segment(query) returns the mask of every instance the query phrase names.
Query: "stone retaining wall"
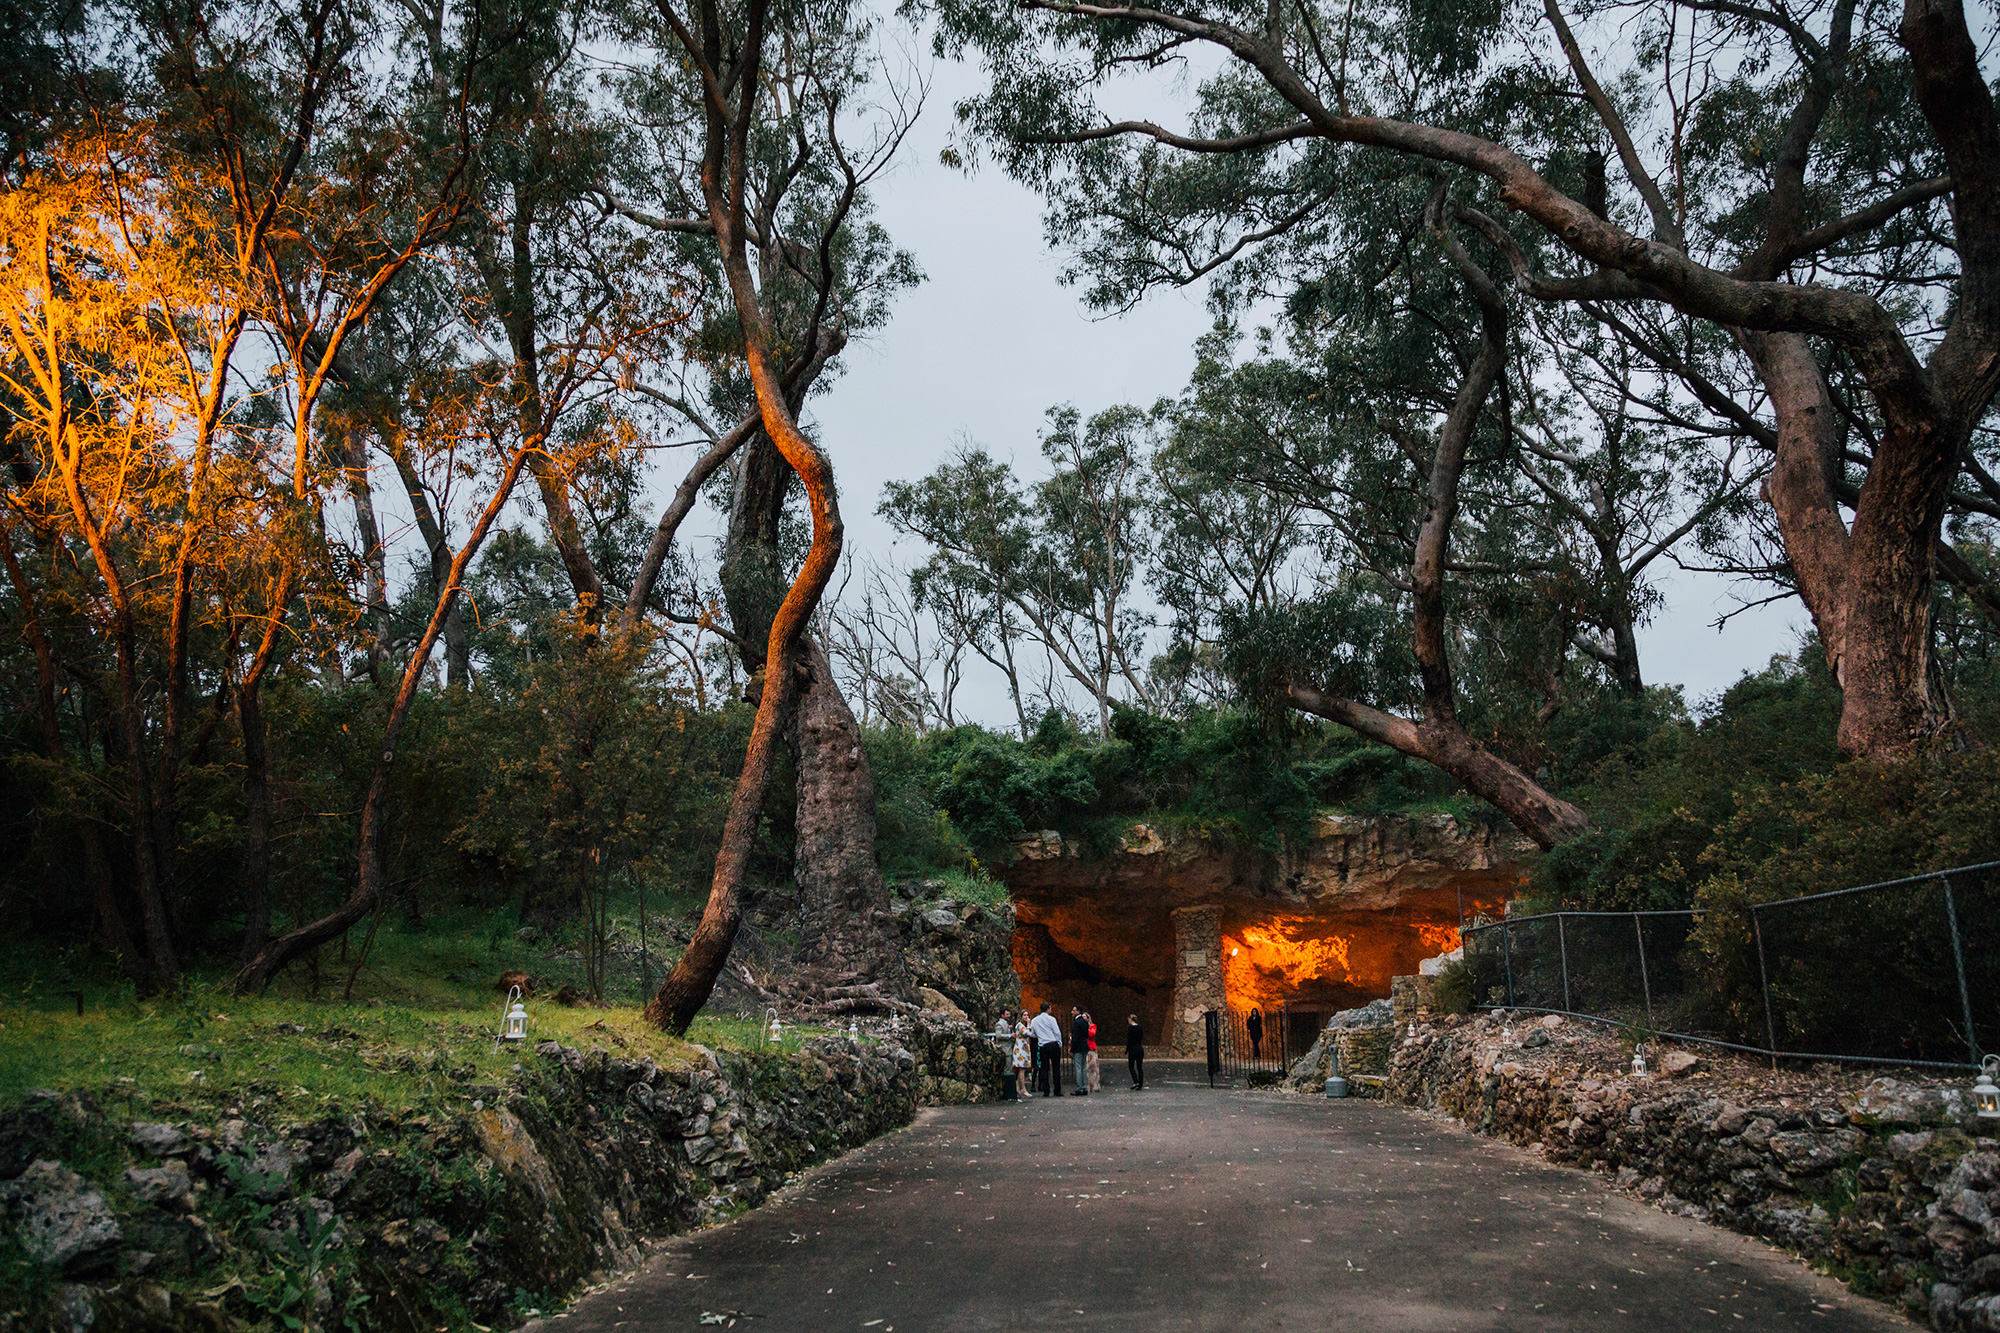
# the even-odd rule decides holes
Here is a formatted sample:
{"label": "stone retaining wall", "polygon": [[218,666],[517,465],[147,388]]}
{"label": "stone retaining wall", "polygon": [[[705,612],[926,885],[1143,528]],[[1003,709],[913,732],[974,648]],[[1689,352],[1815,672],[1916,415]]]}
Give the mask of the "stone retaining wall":
{"label": "stone retaining wall", "polygon": [[[555,1304],[588,1279],[637,1263],[644,1243],[751,1208],[793,1174],[912,1120],[923,1076],[914,1053],[892,1037],[879,1044],[824,1037],[786,1055],[704,1051],[681,1068],[542,1042],[507,1088],[465,1088],[466,1109],[450,1115],[399,1117],[376,1109],[293,1102],[279,1089],[218,1108],[111,1115],[90,1094],[41,1094],[0,1120],[0,1265],[15,1265],[0,1287],[0,1333],[224,1330],[297,1318],[315,1327],[408,1333],[517,1323],[529,1308]],[[908,1033],[936,1062],[941,1039],[922,1029]]]}
{"label": "stone retaining wall", "polygon": [[1945,1330],[2000,1330],[2000,1124],[1973,1116],[1967,1082],[1819,1069],[1777,1072],[1700,1048],[1653,1050],[1653,1076],[1634,1078],[1627,1068],[1631,1052],[1595,1024],[1485,1015],[1420,1021],[1399,1017],[1399,1039],[1387,1079],[1390,1100],[1452,1115],[1477,1131],[1515,1142],[1550,1160],[1610,1173],[1618,1185],[1673,1212],[1767,1238]]}

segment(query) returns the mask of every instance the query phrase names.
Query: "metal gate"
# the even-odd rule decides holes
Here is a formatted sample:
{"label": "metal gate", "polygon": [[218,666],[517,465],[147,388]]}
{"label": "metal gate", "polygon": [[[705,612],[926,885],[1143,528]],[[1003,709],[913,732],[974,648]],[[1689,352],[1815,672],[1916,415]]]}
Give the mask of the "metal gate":
{"label": "metal gate", "polygon": [[1223,1079],[1251,1087],[1272,1085],[1282,1080],[1291,1062],[1311,1048],[1332,1009],[1326,1005],[1296,1005],[1285,1001],[1272,1009],[1231,1007],[1206,1012],[1205,1019],[1214,1038],[1215,1057],[1209,1061],[1211,1086]]}

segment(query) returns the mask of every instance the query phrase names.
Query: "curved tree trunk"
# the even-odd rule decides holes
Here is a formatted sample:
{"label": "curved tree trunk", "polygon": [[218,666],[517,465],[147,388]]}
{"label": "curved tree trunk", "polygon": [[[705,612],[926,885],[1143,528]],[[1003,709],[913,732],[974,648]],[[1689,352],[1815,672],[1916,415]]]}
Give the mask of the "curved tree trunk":
{"label": "curved tree trunk", "polygon": [[1288,692],[1293,705],[1347,726],[1379,742],[1443,769],[1504,813],[1523,832],[1545,849],[1583,833],[1589,824],[1582,810],[1548,793],[1519,768],[1487,750],[1465,733],[1457,717],[1443,591],[1451,532],[1459,506],[1459,484],[1472,435],[1485,402],[1504,370],[1507,356],[1507,314],[1499,291],[1443,226],[1440,199],[1434,200],[1431,222],[1481,309],[1481,345],[1459,388],[1433,456],[1425,516],[1418,535],[1410,575],[1413,597],[1413,641],[1423,689],[1423,720],[1415,723],[1293,681]]}
{"label": "curved tree trunk", "polygon": [[361,810],[355,887],[347,901],[331,913],[272,940],[241,966],[233,982],[238,993],[257,993],[273,974],[296,958],[349,929],[379,904],[386,878],[383,838],[395,750],[424,672],[460,588],[466,570],[511,495],[528,455],[540,446],[540,440],[528,440],[513,452],[495,491],[452,564],[432,614],[406,664],[387,717]]}

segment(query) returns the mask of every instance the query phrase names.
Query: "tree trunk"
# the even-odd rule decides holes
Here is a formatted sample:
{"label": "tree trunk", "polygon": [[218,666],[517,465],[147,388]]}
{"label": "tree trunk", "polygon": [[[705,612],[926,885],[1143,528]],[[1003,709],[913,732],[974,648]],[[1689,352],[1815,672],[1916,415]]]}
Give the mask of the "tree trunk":
{"label": "tree trunk", "polygon": [[1370,739],[1442,769],[1460,781],[1466,789],[1499,809],[1515,826],[1545,850],[1573,838],[1588,830],[1589,820],[1582,810],[1545,790],[1523,771],[1473,741],[1458,727],[1413,722],[1342,697],[1327,694],[1293,682],[1288,693],[1293,706],[1344,725]]}
{"label": "tree trunk", "polygon": [[376,515],[368,473],[367,451],[358,432],[342,425],[339,445],[347,487],[354,506],[362,551],[367,622],[370,630],[368,656],[370,679],[380,686],[388,675],[388,653],[392,630],[386,573],[386,553]]}
{"label": "tree trunk", "polygon": [[835,985],[877,983],[884,992],[899,998],[910,995],[911,982],[899,940],[890,928],[889,897],[875,855],[875,791],[856,720],[838,689],[825,651],[809,638],[801,645],[808,677],[800,692],[791,733],[797,768],[795,879],[801,895],[808,939],[808,961]]}
{"label": "tree trunk", "polygon": [[[434,597],[447,581],[454,554],[448,536],[433,509],[429,496],[406,449],[392,446],[387,449],[396,467],[429,555],[431,576],[431,592]],[[446,658],[446,684],[449,689],[471,685],[469,645],[462,600],[453,599],[443,629]]]}
{"label": "tree trunk", "polygon": [[1433,202],[1429,219],[1480,308],[1481,344],[1460,386],[1433,453],[1425,516],[1419,530],[1410,571],[1413,607],[1413,642],[1422,684],[1423,720],[1415,723],[1293,681],[1288,691],[1292,703],[1303,710],[1334,720],[1372,739],[1443,769],[1503,813],[1544,850],[1587,830],[1588,819],[1580,809],[1548,793],[1520,769],[1481,746],[1465,733],[1457,718],[1443,592],[1451,535],[1459,504],[1459,485],[1471,439],[1484,403],[1506,367],[1508,318],[1499,291],[1443,226],[1440,195]]}
{"label": "tree trunk", "polygon": [[1843,426],[1817,360],[1803,335],[1745,332],[1742,339],[1770,395],[1779,435],[1764,496],[1772,505],[1799,593],[1811,614],[1830,668],[1844,695],[1837,739],[1843,756],[1881,761],[1896,760],[1939,728],[1944,712],[1929,685],[1929,617],[1934,551],[1957,456],[1907,428],[1884,433],[1856,503],[1852,531],[1842,519],[1836,500]]}
{"label": "tree trunk", "polygon": [[240,967],[233,984],[239,993],[260,992],[273,974],[298,957],[351,928],[378,905],[386,878],[383,836],[396,746],[430,657],[461,586],[465,571],[510,497],[529,454],[543,443],[531,438],[513,452],[494,493],[450,567],[433,612],[406,664],[384,725],[383,735],[363,801],[357,842],[357,883],[348,900],[333,912],[273,940]]}
{"label": "tree trunk", "polygon": [[238,692],[237,704],[244,749],[246,817],[245,850],[246,901],[245,928],[238,959],[246,963],[258,956],[269,942],[270,905],[269,901],[270,861],[267,727],[261,710],[260,689],[254,686]]}
{"label": "tree trunk", "polygon": [[[141,995],[153,989],[153,978],[144,956],[136,947],[116,900],[113,880],[99,829],[88,811],[77,815],[79,838],[94,909],[107,944]],[[0,553],[23,614],[24,628],[36,657],[38,710],[45,751],[52,763],[62,768],[67,765],[57,705],[54,655],[39,614],[38,604],[4,526],[0,528]]]}

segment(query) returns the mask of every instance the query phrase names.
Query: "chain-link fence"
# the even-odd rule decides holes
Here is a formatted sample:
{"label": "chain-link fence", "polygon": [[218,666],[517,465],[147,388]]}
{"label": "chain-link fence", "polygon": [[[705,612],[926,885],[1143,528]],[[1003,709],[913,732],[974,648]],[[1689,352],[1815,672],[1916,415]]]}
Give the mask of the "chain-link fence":
{"label": "chain-link fence", "polygon": [[1775,1056],[1952,1067],[1977,1066],[1985,1052],[2000,1050],[2000,861],[1774,902],[1686,911],[1549,913],[1465,926],[1463,936],[1475,1007],[1561,1013],[1615,1023],[1640,1031]]}

